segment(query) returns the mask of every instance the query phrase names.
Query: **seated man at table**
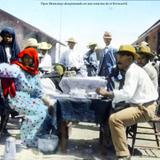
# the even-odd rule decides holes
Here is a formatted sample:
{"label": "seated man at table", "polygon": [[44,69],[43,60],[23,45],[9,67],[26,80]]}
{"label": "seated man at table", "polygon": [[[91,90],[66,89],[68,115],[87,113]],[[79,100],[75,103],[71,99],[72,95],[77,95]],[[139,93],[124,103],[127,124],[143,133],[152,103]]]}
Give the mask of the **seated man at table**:
{"label": "seated man at table", "polygon": [[121,101],[125,101],[130,106],[122,110],[112,114],[109,119],[109,124],[111,132],[112,139],[116,152],[116,154],[118,158],[118,160],[130,160],[130,155],[127,144],[126,132],[125,128],[132,125],[137,123],[138,122],[143,122],[148,121],[155,117],[156,113],[156,108],[157,106],[156,101],[158,97],[158,93],[153,84],[147,73],[140,67],[136,64],[135,65],[134,61],[137,55],[135,49],[132,45],[122,45],[119,50],[117,60],[119,69],[126,71],[124,84],[122,89],[118,90],[113,90],[113,92],[109,92],[103,88],[97,88],[96,92],[101,95],[107,97],[112,97],[113,99],[113,103],[117,103]]}

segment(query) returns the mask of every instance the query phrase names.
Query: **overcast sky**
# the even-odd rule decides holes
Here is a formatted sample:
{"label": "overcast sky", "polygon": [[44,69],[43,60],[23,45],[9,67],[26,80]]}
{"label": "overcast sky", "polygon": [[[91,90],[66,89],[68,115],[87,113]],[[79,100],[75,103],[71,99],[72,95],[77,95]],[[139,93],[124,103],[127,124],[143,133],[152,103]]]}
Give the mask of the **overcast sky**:
{"label": "overcast sky", "polygon": [[80,1],[60,0],[11,0],[1,0],[1,6],[0,8],[30,24],[42,30],[48,34],[61,41],[64,43],[69,37],[73,36],[78,42],[77,47],[81,53],[87,49],[86,46],[90,41],[94,41],[98,43],[100,47],[104,47],[103,36],[104,31],[110,31],[113,36],[112,45],[118,48],[120,44],[125,44],[134,42],[140,34],[141,34],[145,31],[158,20],[160,19],[160,1],[103,1],[82,0]]}

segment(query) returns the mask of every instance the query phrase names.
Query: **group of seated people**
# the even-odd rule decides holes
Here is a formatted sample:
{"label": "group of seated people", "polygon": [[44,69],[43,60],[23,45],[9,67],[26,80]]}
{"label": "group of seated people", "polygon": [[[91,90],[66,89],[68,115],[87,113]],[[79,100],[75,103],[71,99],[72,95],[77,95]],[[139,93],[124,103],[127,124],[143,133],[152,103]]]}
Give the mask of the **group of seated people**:
{"label": "group of seated people", "polygon": [[[39,135],[44,134],[52,130],[53,134],[56,134],[56,121],[51,110],[55,110],[56,100],[53,95],[53,89],[51,93],[45,88],[55,89],[55,92],[61,92],[60,88],[56,88],[52,80],[47,78],[43,79],[41,76],[45,74],[39,74],[39,57],[37,49],[38,46],[32,46],[28,45],[21,51],[17,45],[14,30],[10,28],[6,28],[1,31],[2,40],[0,43],[0,74],[3,93],[2,97],[7,100],[10,108],[25,116],[24,120],[21,126],[20,132],[23,143],[28,146],[35,147],[37,146],[37,140]],[[109,121],[110,128],[113,144],[115,148],[118,159],[121,160],[130,159],[130,154],[127,145],[125,131],[125,127],[132,125],[138,122],[147,121],[154,118],[157,106],[156,102],[158,98],[158,75],[153,67],[149,62],[152,55],[149,47],[145,45],[140,46],[137,52],[132,45],[121,45],[116,56],[118,68],[123,77],[121,82],[123,82],[121,88],[116,88],[111,91],[108,91],[104,88],[97,88],[96,93],[105,97],[109,97],[113,99],[113,105],[123,101],[128,104],[128,107],[111,115]],[[54,69],[59,71],[60,78],[62,78],[65,68],[59,66],[62,65],[56,65]],[[43,43],[43,45],[48,47],[42,49],[44,52],[52,46]],[[44,65],[40,65],[41,70]]]}

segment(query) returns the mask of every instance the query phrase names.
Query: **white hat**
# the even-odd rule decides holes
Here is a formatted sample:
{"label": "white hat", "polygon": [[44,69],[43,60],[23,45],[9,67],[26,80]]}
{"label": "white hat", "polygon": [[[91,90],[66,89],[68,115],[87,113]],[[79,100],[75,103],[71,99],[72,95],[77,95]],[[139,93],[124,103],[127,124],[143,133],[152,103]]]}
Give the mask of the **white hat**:
{"label": "white hat", "polygon": [[38,47],[39,45],[39,44],[35,38],[31,38],[27,39],[24,43],[24,48],[31,47]]}
{"label": "white hat", "polygon": [[39,43],[38,49],[48,50],[51,49],[52,45],[50,43],[44,42],[40,42],[42,43]]}
{"label": "white hat", "polygon": [[75,39],[72,37],[68,39],[67,42],[77,43]]}

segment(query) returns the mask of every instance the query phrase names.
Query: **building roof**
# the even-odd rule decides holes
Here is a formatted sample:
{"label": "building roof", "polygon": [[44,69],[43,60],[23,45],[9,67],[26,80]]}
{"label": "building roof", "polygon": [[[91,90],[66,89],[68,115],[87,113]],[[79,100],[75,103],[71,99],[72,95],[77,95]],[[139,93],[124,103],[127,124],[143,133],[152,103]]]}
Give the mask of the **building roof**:
{"label": "building roof", "polygon": [[132,43],[134,45],[135,45],[143,40],[143,36],[145,39],[145,35],[146,37],[148,33],[149,33],[154,29],[159,26],[160,26],[160,20],[159,20],[155,23],[144,32],[139,36],[137,40]]}
{"label": "building roof", "polygon": [[155,23],[148,29],[137,38],[139,39],[141,38],[150,32],[152,30],[158,26],[160,26],[160,19]]}

